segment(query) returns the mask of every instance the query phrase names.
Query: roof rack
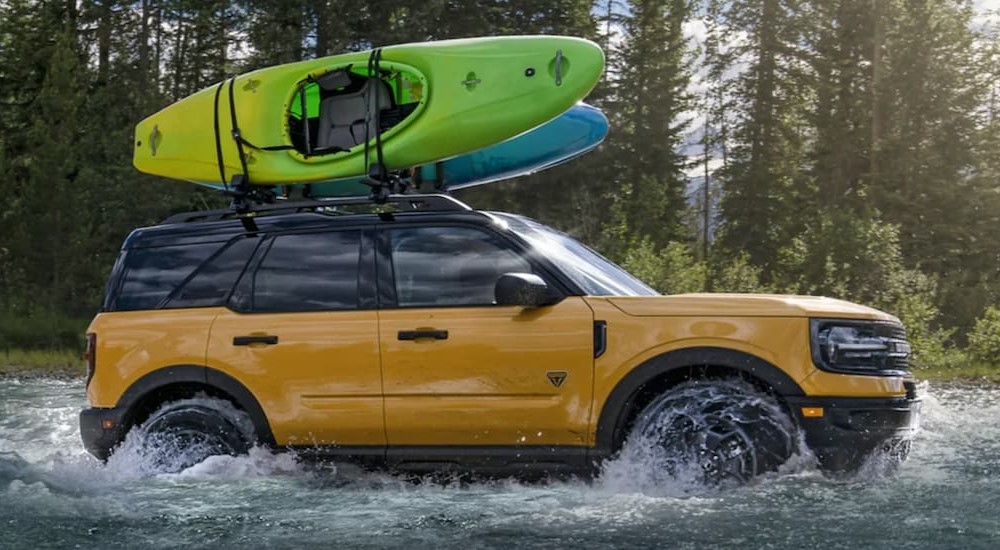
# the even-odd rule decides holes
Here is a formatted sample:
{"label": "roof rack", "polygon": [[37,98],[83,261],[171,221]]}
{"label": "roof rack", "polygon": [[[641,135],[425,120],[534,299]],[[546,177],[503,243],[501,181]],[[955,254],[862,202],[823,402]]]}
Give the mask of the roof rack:
{"label": "roof rack", "polygon": [[366,196],[358,196],[302,201],[281,201],[276,203],[256,205],[248,208],[231,208],[214,210],[189,212],[172,215],[161,223],[166,224],[193,223],[236,219],[244,219],[276,214],[307,212],[326,209],[334,209],[341,206],[370,205],[375,206],[389,205],[396,208],[391,212],[469,211],[473,208],[450,196],[438,194],[397,194],[386,197],[384,201],[376,201]]}

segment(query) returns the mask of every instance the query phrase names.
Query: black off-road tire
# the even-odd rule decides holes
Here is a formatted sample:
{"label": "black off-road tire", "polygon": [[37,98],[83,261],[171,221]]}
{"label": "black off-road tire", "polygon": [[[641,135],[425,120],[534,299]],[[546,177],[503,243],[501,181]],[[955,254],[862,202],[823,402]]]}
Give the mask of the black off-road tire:
{"label": "black off-road tire", "polygon": [[167,403],[155,411],[136,429],[145,455],[151,462],[154,469],[166,473],[180,472],[213,456],[221,455],[240,456],[248,453],[254,442],[252,423],[247,415],[225,400],[198,397]]}
{"label": "black off-road tire", "polygon": [[742,484],[759,475],[775,470],[797,452],[800,440],[796,426],[775,398],[738,379],[698,380],[684,383],[653,399],[638,415],[626,446],[639,446],[656,455],[655,463],[666,470],[669,475],[678,475],[681,471],[695,472],[706,485]]}

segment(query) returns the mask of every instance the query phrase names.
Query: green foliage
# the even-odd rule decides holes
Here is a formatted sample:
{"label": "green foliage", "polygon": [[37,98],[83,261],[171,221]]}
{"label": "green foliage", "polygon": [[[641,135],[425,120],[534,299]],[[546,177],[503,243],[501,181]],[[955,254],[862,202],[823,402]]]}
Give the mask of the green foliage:
{"label": "green foliage", "polygon": [[846,210],[817,213],[814,218],[806,221],[806,228],[780,251],[776,269],[780,279],[789,287],[800,293],[825,295],[869,304],[882,289],[892,274],[903,268],[897,228],[873,218],[868,218]]}
{"label": "green foliage", "polygon": [[677,294],[705,291],[707,275],[707,267],[701,262],[696,261],[687,245],[676,242],[671,242],[661,249],[657,249],[651,239],[644,238],[629,247],[622,264],[624,268],[663,294]]}
{"label": "green foliage", "polygon": [[996,367],[1000,365],[1000,308],[991,305],[985,311],[982,316],[977,319],[969,337],[969,355],[975,362]]}
{"label": "green foliage", "polygon": [[953,338],[955,332],[954,328],[944,328],[939,324],[940,313],[936,304],[937,284],[928,276],[916,270],[899,269],[890,273],[884,285],[875,295],[872,304],[894,314],[901,319],[907,329],[907,337],[913,349],[912,363],[915,367],[935,369],[957,367],[966,363],[965,354],[954,345]]}
{"label": "green foliage", "polygon": [[48,350],[71,349],[81,353],[85,346],[84,332],[90,320],[73,319],[65,316],[40,309],[30,310],[24,311],[16,311],[0,312],[0,351],[13,349],[32,350]]}
{"label": "green foliage", "polygon": [[713,262],[710,279],[711,283],[711,290],[715,292],[736,293],[771,293],[777,290],[762,282],[762,269],[751,264],[746,254],[741,254],[730,260],[719,262]]}

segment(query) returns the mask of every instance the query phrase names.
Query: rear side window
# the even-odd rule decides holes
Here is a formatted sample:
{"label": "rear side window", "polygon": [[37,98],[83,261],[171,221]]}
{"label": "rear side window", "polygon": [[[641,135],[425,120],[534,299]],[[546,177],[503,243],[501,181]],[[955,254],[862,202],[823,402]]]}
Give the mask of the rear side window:
{"label": "rear side window", "polygon": [[217,242],[176,246],[129,249],[124,259],[124,278],[118,295],[110,309],[120,311],[155,309],[173,292],[206,260],[221,249],[225,243]]}
{"label": "rear side window", "polygon": [[185,308],[219,306],[223,304],[230,291],[245,268],[246,264],[259,242],[257,238],[242,237],[233,241],[206,261],[201,266],[174,295],[164,307],[169,308]]}
{"label": "rear side window", "polygon": [[358,286],[361,234],[360,229],[321,233],[284,235],[275,237],[272,245],[254,275],[253,288],[253,310],[260,312],[282,312],[357,309],[359,300]]}

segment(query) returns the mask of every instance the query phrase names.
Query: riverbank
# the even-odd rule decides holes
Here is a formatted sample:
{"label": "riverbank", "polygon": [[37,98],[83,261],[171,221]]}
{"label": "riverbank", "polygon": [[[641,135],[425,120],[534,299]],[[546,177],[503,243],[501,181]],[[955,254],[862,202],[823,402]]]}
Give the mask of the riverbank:
{"label": "riverbank", "polygon": [[77,350],[0,350],[0,377],[23,377],[27,378],[50,377],[58,378],[83,377],[86,373],[86,364],[81,356],[81,352]]}
{"label": "riverbank", "polygon": [[981,365],[967,365],[968,366],[932,369],[921,369],[914,372],[918,379],[934,382],[944,382],[954,384],[985,385],[991,385],[1000,386],[1000,368]]}

